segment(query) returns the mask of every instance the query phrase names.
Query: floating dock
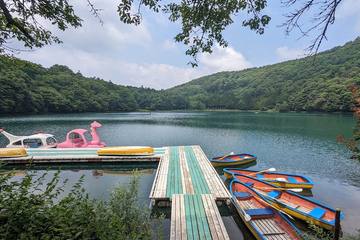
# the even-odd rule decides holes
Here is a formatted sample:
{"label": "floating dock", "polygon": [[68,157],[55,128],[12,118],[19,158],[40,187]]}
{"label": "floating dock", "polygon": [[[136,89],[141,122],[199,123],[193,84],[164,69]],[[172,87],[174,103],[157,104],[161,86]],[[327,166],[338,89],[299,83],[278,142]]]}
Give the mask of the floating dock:
{"label": "floating dock", "polygon": [[182,146],[180,147],[167,147],[162,158],[160,160],[159,164],[150,194],[150,198],[153,204],[162,202],[171,203],[171,220],[170,239],[229,239],[228,235],[215,201],[222,201],[229,202],[231,197],[229,192],[218,174],[200,147],[201,146]]}
{"label": "floating dock", "polygon": [[231,196],[222,180],[204,153],[200,146],[178,146],[176,147],[170,147],[154,148],[154,155],[146,156],[97,156],[97,149],[27,149],[28,156],[24,157],[10,158],[2,158],[0,161],[7,164],[15,164],[22,165],[30,163],[34,164],[99,163],[141,163],[150,162],[159,163],[150,194],[151,204],[165,203],[165,205],[171,207],[171,220],[170,239],[179,239],[183,240],[192,239],[212,239],[227,240],[229,237],[223,222],[217,206],[217,202],[221,202],[230,203]]}
{"label": "floating dock", "polygon": [[28,156],[24,157],[6,158],[1,158],[0,162],[13,165],[36,164],[47,164],[88,163],[129,163],[133,162],[138,163],[154,162],[155,163],[160,161],[160,159],[164,154],[166,148],[154,148],[154,154],[147,156],[97,156],[97,148],[77,148],[59,149],[53,148],[55,149],[27,149]]}

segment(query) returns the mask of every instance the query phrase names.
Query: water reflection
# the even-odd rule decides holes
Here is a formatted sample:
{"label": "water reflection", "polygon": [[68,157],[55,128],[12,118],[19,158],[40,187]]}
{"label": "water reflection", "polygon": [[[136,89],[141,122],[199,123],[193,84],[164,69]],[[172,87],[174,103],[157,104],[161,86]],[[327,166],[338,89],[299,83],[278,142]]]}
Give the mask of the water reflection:
{"label": "water reflection", "polygon": [[[306,175],[313,179],[315,183],[313,194],[315,198],[332,206],[342,208],[346,215],[343,225],[344,232],[353,232],[356,228],[360,228],[360,164],[353,160],[349,159],[350,154],[344,146],[335,142],[338,134],[350,135],[353,127],[354,120],[351,115],[334,114],[276,113],[228,112],[160,112],[158,113],[99,113],[46,115],[7,117],[0,117],[0,126],[4,127],[15,134],[30,134],[38,130],[51,133],[58,137],[59,141],[63,140],[67,131],[76,128],[87,128],[91,121],[96,120],[102,123],[104,127],[99,130],[102,139],[109,145],[148,145],[156,147],[186,145],[200,145],[209,158],[233,151],[253,153],[258,157],[257,165],[247,166],[251,169],[265,169],[274,167],[280,171]],[[95,197],[106,198],[116,184],[126,184],[130,177],[122,173],[108,173],[104,171],[129,171],[114,165],[103,166],[89,165],[74,166],[61,166],[62,172],[61,176],[65,178],[78,179],[80,175],[84,174],[86,178],[85,187]],[[140,182],[142,198],[147,201],[155,171],[142,173]],[[45,168],[54,171],[59,167],[46,166],[42,169],[38,168],[40,174]],[[0,136],[0,146],[5,146],[5,139]],[[222,169],[217,169],[218,173],[222,173]],[[155,169],[156,165],[148,168]],[[135,166],[143,170],[142,166]]]}

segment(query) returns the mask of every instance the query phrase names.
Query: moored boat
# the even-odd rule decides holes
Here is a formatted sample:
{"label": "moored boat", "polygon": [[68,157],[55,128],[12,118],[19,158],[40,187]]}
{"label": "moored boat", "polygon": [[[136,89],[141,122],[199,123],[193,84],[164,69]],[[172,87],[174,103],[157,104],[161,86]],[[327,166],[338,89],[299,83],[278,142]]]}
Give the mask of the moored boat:
{"label": "moored boat", "polygon": [[245,184],[234,179],[230,184],[230,191],[233,196],[232,200],[240,216],[246,225],[255,237],[257,240],[272,239],[280,239],[284,240],[301,239],[299,230],[281,213],[274,209],[255,191]]}
{"label": "moored boat", "polygon": [[305,176],[293,174],[277,172],[258,171],[252,170],[247,170],[235,168],[226,168],[222,171],[224,171],[224,176],[228,179],[232,179],[234,174],[240,174],[253,177],[257,179],[262,180],[283,188],[295,188],[312,189],[313,183],[311,179]]}
{"label": "moored boat", "polygon": [[67,133],[65,141],[57,144],[57,148],[101,148],[106,146],[107,145],[103,142],[102,142],[100,137],[96,130],[101,127],[103,126],[97,122],[95,121],[90,124],[90,132],[92,139],[88,140],[85,136],[88,131],[87,129],[74,129]]}
{"label": "moored boat", "polygon": [[211,160],[210,160],[213,166],[216,167],[236,166],[239,165],[245,165],[256,161],[256,156],[249,154],[243,153],[241,154],[235,154],[227,155],[220,157],[216,157]]}
{"label": "moored boat", "polygon": [[26,136],[20,136],[14,135],[6,131],[2,128],[0,128],[0,133],[7,138],[9,142],[6,147],[9,148],[54,148],[57,146],[57,142],[54,136],[55,135],[50,134],[42,133],[41,132]]}
{"label": "moored boat", "polygon": [[[276,208],[281,210],[292,216],[304,221],[312,223],[328,230],[334,230],[335,224],[335,210],[330,207],[315,200],[297,194],[291,191],[287,191],[272,184],[247,176],[239,174],[235,174],[234,179],[243,183],[252,188],[257,192],[263,196],[270,204]],[[341,215],[341,219],[345,216]]]}

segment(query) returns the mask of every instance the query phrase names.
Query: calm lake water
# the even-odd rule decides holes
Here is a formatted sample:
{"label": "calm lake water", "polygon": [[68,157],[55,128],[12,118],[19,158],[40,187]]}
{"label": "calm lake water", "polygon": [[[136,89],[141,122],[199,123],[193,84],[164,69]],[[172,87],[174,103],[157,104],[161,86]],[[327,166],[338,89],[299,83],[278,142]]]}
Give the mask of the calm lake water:
{"label": "calm lake water", "polygon": [[[60,141],[64,140],[66,132],[75,128],[88,128],[91,121],[96,120],[102,123],[103,127],[98,130],[107,145],[148,145],[156,147],[176,145],[201,145],[208,157],[222,155],[232,151],[252,153],[258,156],[258,163],[251,169],[263,169],[274,167],[281,171],[304,174],[312,178],[316,182],[312,193],[315,198],[332,206],[341,208],[345,213],[345,219],[342,224],[345,232],[351,233],[360,228],[360,163],[350,159],[350,154],[346,148],[336,142],[336,135],[343,134],[349,136],[355,121],[351,115],[331,114],[225,112],[157,112],[153,113],[99,113],[83,114],[0,117],[0,126],[6,128],[10,133],[27,135],[39,130],[54,134]],[[79,165],[69,168],[63,166],[61,176],[75,182],[81,175],[85,175],[85,180],[84,186],[93,197],[106,199],[115,185],[129,183],[133,166],[105,166],[97,165],[83,166]],[[151,187],[157,165],[137,166],[142,172],[140,180],[140,198],[146,201]],[[227,226],[232,235],[239,234],[232,219],[224,217]],[[5,146],[6,140],[1,135],[0,145]],[[19,178],[24,173],[18,171]],[[38,170],[39,174],[44,170]]]}

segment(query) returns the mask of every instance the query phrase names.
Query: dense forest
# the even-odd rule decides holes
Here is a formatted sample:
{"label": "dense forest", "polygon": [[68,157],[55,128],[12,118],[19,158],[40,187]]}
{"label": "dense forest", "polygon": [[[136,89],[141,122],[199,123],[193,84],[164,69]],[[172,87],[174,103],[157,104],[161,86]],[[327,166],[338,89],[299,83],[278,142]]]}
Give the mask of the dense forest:
{"label": "dense forest", "polygon": [[55,65],[49,68],[7,56],[0,56],[0,113],[92,112],[125,111],[132,111],[141,109],[154,110],[214,109],[265,110],[292,111],[350,111],[353,103],[350,89],[350,85],[360,85],[360,38],[344,45],[319,54],[315,57],[310,57],[276,64],[263,67],[247,69],[242,71],[222,72],[200,78],[170,89],[157,91],[153,89],[121,86],[96,78],[88,78],[79,73],[75,73],[66,66]]}

